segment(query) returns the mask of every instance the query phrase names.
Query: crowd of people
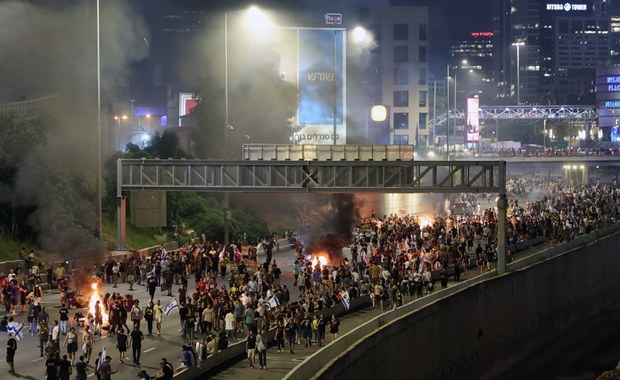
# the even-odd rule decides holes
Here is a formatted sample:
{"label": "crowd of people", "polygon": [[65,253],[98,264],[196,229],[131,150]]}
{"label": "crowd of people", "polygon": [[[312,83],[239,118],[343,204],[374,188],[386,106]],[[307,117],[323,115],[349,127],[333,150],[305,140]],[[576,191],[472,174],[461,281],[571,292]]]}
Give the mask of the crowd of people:
{"label": "crowd of people", "polygon": [[[368,294],[374,307],[384,311],[401,306],[407,296],[411,299],[433,292],[437,282],[445,289],[449,278],[459,282],[461,273],[477,269],[478,273],[494,269],[497,252],[497,213],[487,198],[479,206],[470,198],[467,212],[428,217],[417,215],[370,217],[362,219],[353,229],[349,258],[338,254],[329,256],[323,265],[315,253],[305,251],[303,245],[296,241],[296,259],[292,268],[281,268],[271,255],[278,248],[274,238],[260,243],[266,258],[259,260],[257,247],[236,242],[227,246],[219,243],[195,243],[170,252],[162,247],[145,256],[130,255],[87,270],[70,271],[68,264],[42,265],[33,260],[31,265],[12,270],[0,278],[1,295],[8,315],[0,323],[0,331],[8,331],[7,360],[12,372],[17,346],[14,315],[26,314],[28,331],[39,340],[40,355],[45,358],[46,379],[67,379],[73,372],[79,380],[85,378],[89,369],[94,370],[99,379],[109,379],[113,373],[108,353],[101,352],[92,357],[95,336],[106,335],[112,339],[121,365],[127,360],[125,354],[130,348],[133,364],[140,369],[141,344],[145,336],[160,335],[166,307],[155,296],[157,289],[173,297],[178,306],[178,327],[184,341],[177,370],[195,366],[197,362],[227,348],[230,344],[244,339],[250,367],[267,368],[267,332],[274,328],[277,351],[294,353],[297,345],[320,347],[329,340],[338,339],[340,323],[332,307],[339,304],[347,309],[355,298]],[[566,241],[617,221],[620,215],[620,188],[616,186],[582,185],[574,186],[533,179],[516,178],[508,181],[509,199],[506,234],[509,260],[520,248],[520,243],[537,238],[544,238],[552,242]],[[146,288],[150,298],[145,305],[128,293],[113,292],[104,294],[92,310],[81,310],[87,303],[80,295],[80,285],[92,283],[94,277],[116,289],[119,283]],[[61,294],[57,318],[51,317],[42,302],[44,281]],[[174,365],[162,358],[161,369],[153,378],[171,379]],[[290,290],[281,280],[284,270],[293,272],[294,284]],[[291,292],[299,292],[299,300],[292,302]],[[145,370],[140,370],[140,378],[149,379]]]}

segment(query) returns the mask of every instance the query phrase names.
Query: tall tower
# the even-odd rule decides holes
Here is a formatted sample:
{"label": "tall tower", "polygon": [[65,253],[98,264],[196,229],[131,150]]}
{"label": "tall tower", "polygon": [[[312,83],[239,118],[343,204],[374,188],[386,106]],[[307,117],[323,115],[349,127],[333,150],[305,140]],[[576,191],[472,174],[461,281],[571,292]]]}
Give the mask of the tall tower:
{"label": "tall tower", "polygon": [[[606,65],[610,63],[614,54],[620,58],[620,42],[610,37],[612,20],[609,16],[618,9],[618,0],[583,0],[576,2],[563,2],[555,0],[501,0],[497,3],[494,19],[495,38],[494,43],[495,76],[499,97],[516,105],[516,97],[520,97],[522,104],[542,104],[575,102],[580,103],[589,102],[593,94],[594,68],[598,65]],[[616,27],[620,33],[620,17]]]}

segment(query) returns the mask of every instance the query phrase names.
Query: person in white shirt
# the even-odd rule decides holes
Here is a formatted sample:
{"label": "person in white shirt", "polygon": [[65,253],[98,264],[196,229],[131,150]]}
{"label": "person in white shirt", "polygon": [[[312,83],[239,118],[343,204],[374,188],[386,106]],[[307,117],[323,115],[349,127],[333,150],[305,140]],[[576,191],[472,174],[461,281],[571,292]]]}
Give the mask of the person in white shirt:
{"label": "person in white shirt", "polygon": [[59,343],[59,339],[60,331],[59,323],[56,319],[54,322],[54,326],[52,329],[52,339],[57,343]]}
{"label": "person in white shirt", "polygon": [[232,337],[232,339],[235,343],[237,341],[235,332],[236,326],[236,319],[234,314],[232,310],[230,310],[225,316],[225,329],[227,337]]}

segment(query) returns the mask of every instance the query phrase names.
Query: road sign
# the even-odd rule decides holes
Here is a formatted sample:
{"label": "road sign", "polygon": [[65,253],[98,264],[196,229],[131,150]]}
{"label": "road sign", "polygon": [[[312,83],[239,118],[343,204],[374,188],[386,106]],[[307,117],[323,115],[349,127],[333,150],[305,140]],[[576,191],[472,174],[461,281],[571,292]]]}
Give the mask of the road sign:
{"label": "road sign", "polygon": [[325,14],[325,23],[328,25],[341,25],[342,23],[342,14],[338,13],[329,13]]}

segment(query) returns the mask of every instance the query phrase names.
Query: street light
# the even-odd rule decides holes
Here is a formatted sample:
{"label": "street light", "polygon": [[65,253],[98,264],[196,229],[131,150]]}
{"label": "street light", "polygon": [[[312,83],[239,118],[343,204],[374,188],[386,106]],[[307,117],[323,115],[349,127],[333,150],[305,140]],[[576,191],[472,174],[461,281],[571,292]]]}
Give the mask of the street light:
{"label": "street light", "polygon": [[449,152],[449,147],[450,149],[449,142],[450,125],[449,112],[449,92],[450,70],[450,66],[448,63],[447,67],[446,88],[446,159],[448,160],[450,159]]}
{"label": "street light", "polygon": [[[97,189],[96,193],[97,199],[97,211],[98,237],[100,241],[103,241],[102,198],[102,136],[101,113],[101,71],[100,38],[100,1],[96,0],[96,44],[97,66],[97,162],[97,172],[96,185]],[[119,246],[118,249],[123,249],[124,247]]]}
{"label": "street light", "polygon": [[121,131],[121,120],[127,120],[129,116],[125,115],[121,115],[123,116],[114,116],[114,120],[115,120],[117,124],[116,133],[116,137],[117,143],[116,145],[118,150],[120,151],[122,150],[121,145],[121,137],[120,139]]}
{"label": "street light", "polygon": [[516,66],[517,82],[517,105],[520,105],[520,47],[525,45],[525,43],[521,41],[517,42],[512,43],[512,46],[516,46]]}

